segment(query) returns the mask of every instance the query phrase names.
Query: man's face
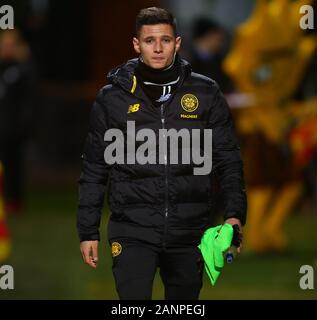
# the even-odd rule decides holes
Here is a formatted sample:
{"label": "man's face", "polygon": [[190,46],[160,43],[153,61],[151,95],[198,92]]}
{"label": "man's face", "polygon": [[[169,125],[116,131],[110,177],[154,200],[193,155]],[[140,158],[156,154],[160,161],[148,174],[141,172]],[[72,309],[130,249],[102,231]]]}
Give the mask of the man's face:
{"label": "man's face", "polygon": [[172,26],[168,24],[158,24],[154,25],[143,25],[137,38],[133,38],[133,43],[134,49],[137,53],[141,55],[145,64],[155,69],[161,69],[166,67],[172,63],[174,57],[175,51],[179,50],[181,43],[181,38],[179,37],[175,38]]}

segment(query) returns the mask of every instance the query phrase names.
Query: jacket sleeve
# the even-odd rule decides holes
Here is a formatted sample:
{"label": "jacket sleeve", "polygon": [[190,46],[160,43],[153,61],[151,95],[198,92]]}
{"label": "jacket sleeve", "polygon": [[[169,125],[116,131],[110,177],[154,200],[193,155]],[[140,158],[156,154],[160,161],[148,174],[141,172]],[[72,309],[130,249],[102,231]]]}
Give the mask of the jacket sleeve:
{"label": "jacket sleeve", "polygon": [[86,139],[82,156],[82,169],[79,181],[79,202],[77,214],[77,229],[80,241],[89,240],[100,240],[99,229],[104,199],[109,173],[109,168],[104,159],[104,151],[106,147],[106,144],[104,140],[104,134],[108,127],[107,122],[107,117],[104,103],[102,89],[98,94],[90,113],[90,117],[88,134]]}
{"label": "jacket sleeve", "polygon": [[240,149],[234,132],[231,114],[227,103],[217,84],[216,84],[216,91],[213,103],[210,111],[208,127],[212,129],[212,163],[215,176],[219,183],[221,192],[224,199],[224,219],[234,217],[239,219],[244,226],[246,219],[247,202],[243,172],[243,165],[240,153]]}

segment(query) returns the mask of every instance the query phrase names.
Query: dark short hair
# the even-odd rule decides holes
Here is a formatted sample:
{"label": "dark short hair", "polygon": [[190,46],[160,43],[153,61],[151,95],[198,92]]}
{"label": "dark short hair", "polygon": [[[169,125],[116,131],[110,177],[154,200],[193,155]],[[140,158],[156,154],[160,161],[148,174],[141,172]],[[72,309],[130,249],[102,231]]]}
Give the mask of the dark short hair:
{"label": "dark short hair", "polygon": [[147,8],[141,9],[136,18],[136,35],[138,36],[143,25],[167,24],[169,24],[173,29],[175,37],[176,37],[177,33],[177,29],[176,20],[172,13],[171,13],[165,9],[156,7],[151,7]]}

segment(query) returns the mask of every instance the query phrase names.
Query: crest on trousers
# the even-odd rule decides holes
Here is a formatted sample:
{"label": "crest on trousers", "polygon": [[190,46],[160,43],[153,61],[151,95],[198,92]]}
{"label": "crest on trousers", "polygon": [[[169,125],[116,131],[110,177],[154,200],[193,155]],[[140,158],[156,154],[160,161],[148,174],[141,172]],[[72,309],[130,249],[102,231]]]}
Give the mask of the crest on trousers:
{"label": "crest on trousers", "polygon": [[117,242],[113,242],[111,248],[112,255],[113,257],[117,256],[122,252],[122,248],[121,244]]}

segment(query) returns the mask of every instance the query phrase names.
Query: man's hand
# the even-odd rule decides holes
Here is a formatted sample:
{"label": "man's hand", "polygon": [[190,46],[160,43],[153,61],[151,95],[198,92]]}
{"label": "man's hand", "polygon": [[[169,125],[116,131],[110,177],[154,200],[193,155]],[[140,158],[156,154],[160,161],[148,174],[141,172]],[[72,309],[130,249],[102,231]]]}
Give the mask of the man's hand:
{"label": "man's hand", "polygon": [[240,220],[236,218],[230,218],[224,221],[226,222],[223,223],[227,223],[233,225],[237,224],[239,227],[240,233],[239,231],[239,236],[240,244],[238,248],[237,246],[237,252],[239,253],[241,252],[242,244],[241,245],[243,236],[242,232],[242,228]]}
{"label": "man's hand", "polygon": [[82,241],[80,244],[80,249],[84,262],[93,268],[95,268],[97,267],[98,257],[98,240],[91,240],[87,241]]}

